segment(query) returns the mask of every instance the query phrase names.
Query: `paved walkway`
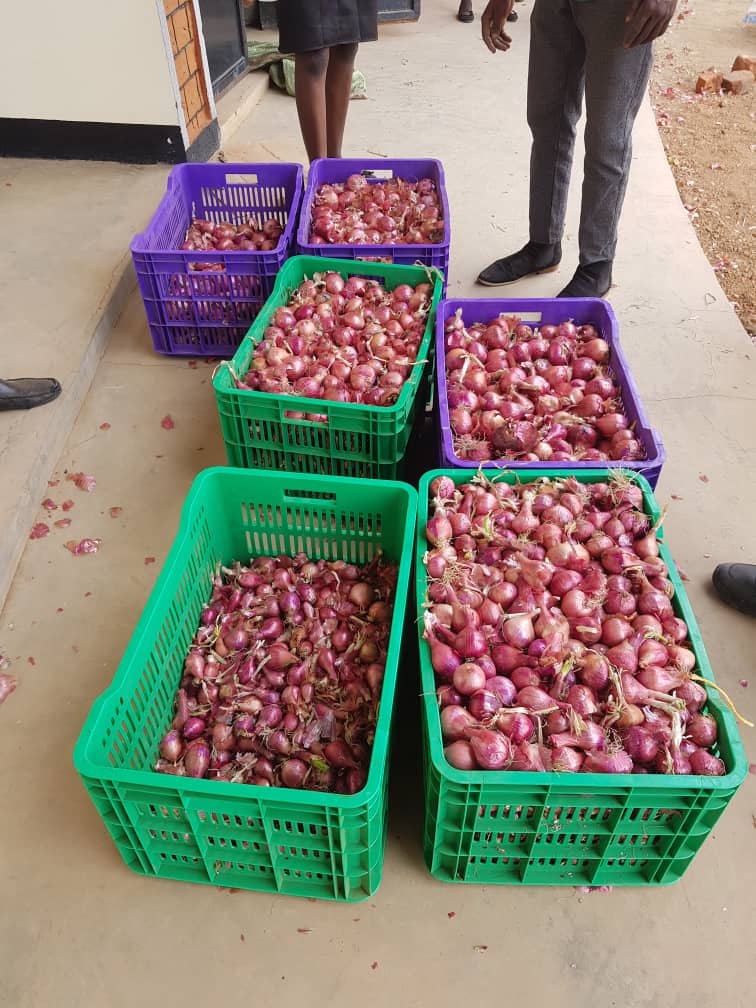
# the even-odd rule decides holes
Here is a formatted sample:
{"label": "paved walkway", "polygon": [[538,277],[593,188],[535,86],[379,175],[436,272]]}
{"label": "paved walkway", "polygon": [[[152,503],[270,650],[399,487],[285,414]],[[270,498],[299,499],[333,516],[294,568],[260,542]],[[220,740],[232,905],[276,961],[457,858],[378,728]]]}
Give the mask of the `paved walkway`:
{"label": "paved walkway", "polygon": [[[0,650],[10,656],[20,685],[0,710],[1,904],[0,1005],[10,1008],[121,1008],[238,998],[286,1007],[318,999],[337,1006],[444,1008],[494,1001],[629,1008],[749,1007],[753,999],[756,777],[749,777],[683,881],[672,888],[594,893],[443,886],[429,878],[422,864],[418,729],[410,668],[406,670],[393,779],[388,849],[382,888],[366,905],[347,907],[229,892],[139,878],[125,869],[71,767],[70,752],[93,698],[108,685],[175,531],[182,499],[197,468],[224,460],[207,367],[152,355],[140,303],[131,297],[56,468],[92,472],[99,484],[90,496],[62,484],[51,495],[75,499],[70,530],[28,545],[0,622]],[[613,299],[639,387],[670,454],[658,493],[672,503],[666,529],[674,554],[691,579],[688,585],[717,677],[752,715],[756,712],[755,623],[717,606],[705,586],[712,564],[719,559],[755,559],[754,351],[719,288],[682,210],[648,108],[641,115]],[[446,165],[453,212],[452,293],[472,295],[478,267],[521,241],[526,215],[527,136],[523,117],[527,3],[509,56],[488,57],[472,28],[454,21],[455,0],[425,0],[421,24],[383,29],[380,45],[366,47],[360,60],[373,98],[351,108],[349,151],[438,155]],[[292,100],[272,93],[226,151],[231,157],[301,158]],[[572,208],[563,274],[540,278],[512,294],[551,295],[572,269],[576,207]],[[99,555],[73,558],[61,545],[72,535],[103,537]],[[744,738],[751,760],[756,759],[754,736]],[[159,423],[168,412],[176,425],[168,432]],[[81,272],[92,268],[92,255],[82,257]]]}

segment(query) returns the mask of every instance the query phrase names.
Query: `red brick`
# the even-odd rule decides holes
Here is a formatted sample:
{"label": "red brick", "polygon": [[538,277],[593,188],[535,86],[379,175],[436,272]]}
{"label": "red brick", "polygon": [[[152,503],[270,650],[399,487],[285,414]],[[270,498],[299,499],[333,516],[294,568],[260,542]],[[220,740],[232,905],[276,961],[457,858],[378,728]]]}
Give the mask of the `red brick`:
{"label": "red brick", "polygon": [[181,104],[184,115],[184,120],[187,124],[191,118],[189,111],[189,107],[185,89],[180,89]]}
{"label": "red brick", "polygon": [[187,122],[187,131],[189,139],[189,144],[193,143],[201,132],[203,128],[197,117],[196,117]]}
{"label": "red brick", "polygon": [[190,74],[197,72],[200,67],[198,50],[196,40],[191,45],[187,46],[184,52],[189,68]]}
{"label": "red brick", "polygon": [[196,77],[192,77],[187,83],[183,89],[182,89],[186,97],[186,101],[188,110],[188,119],[194,118],[201,109],[203,104],[201,95],[198,88]]}
{"label": "red brick", "polygon": [[746,55],[739,55],[733,63],[732,68],[733,71],[744,70],[750,70],[756,78],[756,59]]}
{"label": "red brick", "polygon": [[179,88],[183,87],[186,82],[191,76],[191,71],[188,64],[185,52],[180,52],[175,58],[175,64],[177,77]]}
{"label": "red brick", "polygon": [[699,94],[719,91],[722,86],[722,74],[717,73],[713,68],[709,68],[701,73],[696,81],[695,92]]}
{"label": "red brick", "polygon": [[722,88],[725,92],[729,92],[735,95],[749,92],[753,88],[754,82],[754,74],[749,70],[736,70],[731,72],[723,77]]}
{"label": "red brick", "polygon": [[177,52],[184,48],[191,40],[193,36],[192,26],[187,16],[187,12],[186,8],[180,8],[171,15],[170,20],[175,36]]}

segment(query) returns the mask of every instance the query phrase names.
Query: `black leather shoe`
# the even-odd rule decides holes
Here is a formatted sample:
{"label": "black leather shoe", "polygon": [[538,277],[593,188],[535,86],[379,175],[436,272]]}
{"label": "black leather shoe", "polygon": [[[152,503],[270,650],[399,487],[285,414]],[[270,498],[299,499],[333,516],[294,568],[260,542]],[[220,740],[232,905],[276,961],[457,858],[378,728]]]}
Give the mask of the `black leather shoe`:
{"label": "black leather shoe", "polygon": [[570,298],[603,297],[609,290],[612,284],[612,261],[601,261],[578,266],[573,278],[557,296],[559,298]]}
{"label": "black leather shoe", "polygon": [[506,20],[509,22],[515,22],[519,20],[519,16],[513,9],[512,12],[508,15]]}
{"label": "black leather shoe", "polygon": [[60,384],[56,379],[48,378],[41,379],[19,378],[15,379],[0,380],[0,411],[28,409],[51,402],[59,396],[62,390]]}
{"label": "black leather shoe", "polygon": [[557,268],[561,260],[561,243],[545,244],[529,242],[522,249],[515,253],[496,261],[483,270],[478,277],[478,283],[487,286],[501,286],[513,283],[525,277],[553,271]]}
{"label": "black leather shoe", "polygon": [[737,563],[719,564],[712,574],[712,582],[715,590],[722,601],[743,613],[756,616],[756,565]]}

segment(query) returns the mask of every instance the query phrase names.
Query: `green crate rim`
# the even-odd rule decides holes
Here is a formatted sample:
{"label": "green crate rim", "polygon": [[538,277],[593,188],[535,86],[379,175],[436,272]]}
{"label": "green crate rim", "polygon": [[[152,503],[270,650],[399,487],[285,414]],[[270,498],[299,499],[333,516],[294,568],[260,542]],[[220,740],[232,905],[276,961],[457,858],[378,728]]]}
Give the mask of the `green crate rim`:
{"label": "green crate rim", "polygon": [[[355,479],[344,477],[281,473],[218,466],[203,470],[194,480],[183,506],[175,539],[109,687],[95,699],[73,750],[73,766],[82,777],[107,780],[127,784],[174,789],[178,795],[241,799],[253,796],[270,805],[280,801],[292,806],[325,803],[331,810],[348,812],[361,809],[379,793],[386,770],[391,725],[412,563],[412,545],[415,526],[417,493],[411,485],[396,481]],[[407,511],[402,534],[402,547],[384,680],[366,786],[354,795],[230,783],[157,774],[153,771],[118,768],[105,761],[96,764],[87,754],[90,736],[111,697],[130,675],[132,656],[138,652],[145,637],[151,637],[150,628],[155,611],[163,611],[168,603],[164,596],[173,596],[177,577],[183,573],[178,557],[190,528],[203,486],[217,475],[230,472],[242,473],[257,481],[280,482],[283,476],[295,489],[333,492],[334,483],[345,487],[351,484],[372,484],[377,488],[391,487],[407,496]]]}
{"label": "green crate rim", "polygon": [[[422,692],[429,754],[435,769],[446,780],[463,785],[500,784],[515,779],[525,786],[569,786],[575,792],[610,793],[617,789],[630,787],[640,793],[648,786],[669,790],[732,791],[741,785],[748,771],[746,757],[732,713],[715,691],[708,691],[708,704],[716,708],[721,717],[734,758],[734,766],[723,776],[650,774],[646,776],[618,774],[499,771],[458,771],[444,759],[437,702],[435,677],[430,660],[430,647],[423,636],[422,615],[427,583],[423,557],[429,546],[425,533],[428,511],[428,487],[437,476],[449,476],[457,486],[474,478],[475,470],[437,469],[425,473],[420,479],[415,561],[417,617]],[[544,477],[575,477],[580,483],[602,482],[620,473],[641,487],[646,512],[657,522],[661,513],[649,483],[642,475],[628,470],[589,469],[578,471],[561,468],[545,468],[526,472],[487,467],[480,470],[489,478],[511,483],[527,484]],[[660,528],[656,535],[660,540],[660,554],[667,564],[675,592],[672,602],[689,627],[689,637],[702,675],[715,680],[693,610]]]}
{"label": "green crate rim", "polygon": [[[355,403],[332,403],[326,400],[297,396],[268,393],[238,388],[233,384],[229,368],[221,364],[212,381],[216,394],[239,396],[242,402],[255,403],[269,403],[274,400],[283,402],[288,412],[320,413],[333,404],[341,409],[390,418],[397,416],[405,411],[421,380],[426,367],[432,363],[431,356],[435,347],[435,314],[443,292],[442,273],[435,267],[374,263],[358,260],[331,259],[312,256],[293,256],[287,260],[278,275],[272,292],[241,342],[230,363],[237,375],[246,372],[255,346],[261,341],[275,311],[287,302],[287,288],[298,285],[308,275],[318,272],[336,272],[344,277],[368,275],[380,277],[389,282],[392,289],[402,283],[433,283],[433,293],[425,330],[411,374],[406,380],[395,403],[390,406],[377,406]],[[315,421],[291,419],[291,423],[315,424]]]}

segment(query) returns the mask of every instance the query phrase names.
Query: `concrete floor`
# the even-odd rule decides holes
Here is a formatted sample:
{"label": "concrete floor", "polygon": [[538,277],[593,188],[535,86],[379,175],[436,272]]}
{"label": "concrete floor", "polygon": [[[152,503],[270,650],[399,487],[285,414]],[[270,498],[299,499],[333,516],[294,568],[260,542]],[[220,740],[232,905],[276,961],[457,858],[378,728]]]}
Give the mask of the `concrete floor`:
{"label": "concrete floor", "polygon": [[7,231],[0,282],[0,373],[1,377],[57,376],[65,391],[53,404],[41,409],[0,414],[0,453],[3,477],[0,481],[0,605],[3,600],[48,479],[78,413],[115,322],[135,284],[128,246],[133,234],[145,226],[164,189],[168,167],[4,159],[0,163],[0,199]]}
{"label": "concrete floor", "polygon": [[[91,702],[108,685],[175,532],[181,502],[196,470],[224,459],[207,364],[157,358],[152,352],[140,302],[130,297],[54,473],[83,470],[97,477],[96,491],[86,495],[64,482],[49,491],[54,500],[73,499],[72,528],[28,544],[0,619],[0,652],[8,655],[20,685],[0,710],[2,838],[0,842],[0,1005],[15,1008],[120,1008],[232,998],[297,1005],[315,996],[336,1005],[450,1006],[496,999],[627,1008],[751,1006],[756,973],[753,916],[756,905],[756,777],[749,777],[681,883],[671,888],[582,894],[570,888],[549,890],[445,886],[426,875],[421,850],[422,796],[414,680],[406,670],[392,780],[390,825],[383,884],[373,900],[347,907],[143,879],[126,870],[71,766],[71,751]],[[755,354],[696,242],[666,165],[650,109],[644,108],[638,125],[634,164],[612,296],[636,379],[670,456],[658,490],[662,502],[675,493],[666,527],[674,555],[690,577],[689,590],[717,677],[750,715],[756,714],[755,623],[716,604],[706,585],[716,560],[756,558],[752,503],[756,493],[754,362]],[[454,216],[451,293],[472,296],[475,272],[490,259],[513,248],[525,234],[527,134],[523,116],[528,4],[524,4],[511,53],[489,59],[478,40],[478,28],[453,21],[454,0],[426,0],[420,25],[391,27],[359,57],[373,98],[352,105],[347,150],[436,155],[444,160]],[[270,92],[253,119],[226,145],[227,158],[301,158],[293,101]],[[552,295],[574,267],[576,207],[572,209],[563,271],[511,289],[513,294]],[[99,554],[75,558],[61,546],[70,537],[102,537]],[[56,303],[58,284],[72,282],[52,276],[47,302]],[[743,738],[751,761],[756,759],[753,733]],[[166,412],[176,423],[168,432],[159,423]]]}

